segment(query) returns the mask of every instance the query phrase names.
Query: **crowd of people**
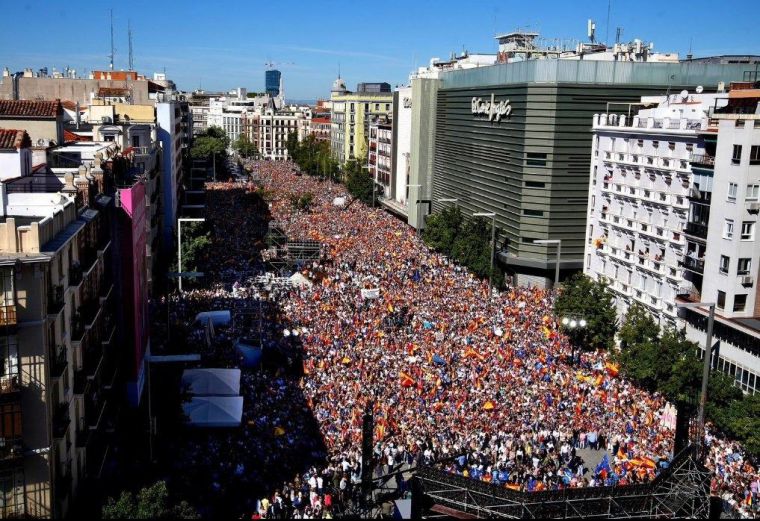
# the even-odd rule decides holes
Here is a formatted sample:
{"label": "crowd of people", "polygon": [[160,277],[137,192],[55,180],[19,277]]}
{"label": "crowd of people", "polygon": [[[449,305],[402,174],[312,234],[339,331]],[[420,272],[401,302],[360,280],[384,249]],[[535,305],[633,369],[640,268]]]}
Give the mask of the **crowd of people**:
{"label": "crowd of people", "polygon": [[[361,466],[362,415],[371,409],[375,422],[375,459],[379,470],[436,463],[449,471],[515,490],[532,491],[640,483],[652,480],[674,457],[671,410],[663,396],[642,391],[621,376],[603,352],[585,352],[571,361],[571,349],[552,313],[554,294],[539,288],[509,288],[489,293],[488,283],[426,247],[410,227],[383,211],[352,202],[341,185],[294,173],[294,165],[282,162],[250,162],[262,190],[253,185],[220,182],[209,186],[208,214],[214,250],[209,287],[172,298],[173,320],[186,323],[200,310],[242,308],[235,316],[259,316],[257,321],[238,320],[209,343],[198,328],[187,336],[210,364],[232,367],[241,363],[233,344],[238,337],[257,337],[263,349],[279,354],[267,369],[243,372],[244,417],[241,429],[219,435],[209,446],[206,433],[188,438],[179,470],[205,468],[216,487],[242,494],[251,489],[270,492],[244,506],[257,517],[327,518],[348,509],[358,501]],[[289,238],[318,241],[325,246],[326,257],[296,267],[310,284],[263,289],[251,280],[267,268],[261,257],[263,221],[275,220]],[[714,470],[713,491],[740,513],[751,514],[760,486],[757,471],[738,445],[710,432],[708,465]],[[294,207],[289,197],[309,193],[315,196],[308,211]],[[608,455],[595,465],[585,458],[594,453]],[[255,194],[268,194],[263,206]],[[404,476],[399,475],[399,489],[405,488]]]}

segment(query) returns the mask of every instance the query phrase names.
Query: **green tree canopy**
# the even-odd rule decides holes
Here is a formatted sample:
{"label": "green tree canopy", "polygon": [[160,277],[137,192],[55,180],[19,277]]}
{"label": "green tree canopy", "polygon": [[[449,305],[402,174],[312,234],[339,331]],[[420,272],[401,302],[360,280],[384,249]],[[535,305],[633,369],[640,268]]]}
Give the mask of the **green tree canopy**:
{"label": "green tree canopy", "polygon": [[351,195],[356,198],[367,204],[372,204],[373,198],[373,180],[370,174],[362,168],[357,160],[350,160],[344,167],[344,175],[346,188]]}
{"label": "green tree canopy", "polygon": [[448,256],[453,257],[452,253],[452,249],[456,239],[461,233],[464,220],[461,212],[458,207],[448,207],[440,211],[429,215],[425,222],[425,227],[422,233],[423,238],[430,247]]}
{"label": "green tree canopy", "polygon": [[136,498],[129,491],[123,491],[117,501],[110,497],[102,509],[102,519],[199,519],[200,517],[196,510],[184,501],[174,505],[170,504],[168,490],[165,481],[159,481],[149,487],[141,489]]}
{"label": "green tree canopy", "polygon": [[586,326],[566,330],[568,336],[575,346],[582,349],[609,348],[614,345],[614,338],[617,331],[617,316],[612,294],[604,281],[596,281],[579,272],[563,283],[561,290],[555,302],[554,310],[557,317],[576,316],[586,320]]}
{"label": "green tree canopy", "polygon": [[254,158],[258,157],[258,150],[256,144],[250,141],[247,135],[241,133],[239,137],[233,144],[233,148],[241,157],[246,158]]}
{"label": "green tree canopy", "polygon": [[195,137],[191,151],[192,158],[210,158],[214,153],[218,156],[226,157],[228,146],[229,148],[229,139],[222,128],[211,126],[204,132]]}

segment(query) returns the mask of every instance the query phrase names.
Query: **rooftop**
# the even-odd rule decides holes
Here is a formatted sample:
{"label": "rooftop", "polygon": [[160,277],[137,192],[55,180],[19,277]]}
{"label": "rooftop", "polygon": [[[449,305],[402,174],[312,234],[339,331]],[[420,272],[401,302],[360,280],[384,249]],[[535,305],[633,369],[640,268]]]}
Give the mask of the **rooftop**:
{"label": "rooftop", "polygon": [[4,117],[25,118],[55,118],[62,113],[62,109],[60,101],[7,100],[6,100],[0,100],[0,118]]}
{"label": "rooftop", "polygon": [[31,147],[31,140],[28,134],[25,130],[9,129],[0,129],[0,150],[15,150],[19,148],[27,148]]}

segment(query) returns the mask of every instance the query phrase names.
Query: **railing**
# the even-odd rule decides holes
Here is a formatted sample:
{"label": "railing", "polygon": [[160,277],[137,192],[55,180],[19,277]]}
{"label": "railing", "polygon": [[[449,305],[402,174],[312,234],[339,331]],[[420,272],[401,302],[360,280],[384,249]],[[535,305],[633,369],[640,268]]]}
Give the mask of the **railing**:
{"label": "railing", "polygon": [[11,394],[20,391],[20,382],[18,374],[5,376],[0,378],[0,395]]}
{"label": "railing", "polygon": [[715,157],[711,155],[707,154],[695,154],[691,154],[689,159],[691,163],[696,164],[707,165],[714,166],[715,162]]}
{"label": "railing", "polygon": [[82,315],[78,312],[72,317],[71,324],[71,337],[72,341],[77,342],[81,342],[82,338],[83,338],[86,331],[84,319]]}
{"label": "railing", "polygon": [[75,263],[70,265],[69,272],[69,285],[73,287],[78,285],[82,282],[83,276],[83,270],[80,263]]}
{"label": "railing", "polygon": [[97,252],[95,248],[87,246],[83,248],[80,253],[80,263],[84,272],[86,272],[90,270],[92,266],[97,260]]}
{"label": "railing", "polygon": [[16,305],[5,305],[0,307],[0,327],[11,326],[17,325]]}
{"label": "railing", "polygon": [[707,237],[708,229],[707,225],[693,222],[688,222],[684,231],[686,234],[704,239],[708,238]]}
{"label": "railing", "polygon": [[53,414],[53,434],[55,438],[62,438],[64,437],[70,423],[69,404],[64,403],[57,405]]}
{"label": "railing", "polygon": [[16,437],[0,437],[0,461],[17,459],[23,457],[24,448],[23,450],[22,438],[20,436]]}
{"label": "railing", "polygon": [[57,378],[62,376],[68,364],[67,353],[67,347],[64,345],[60,345],[56,348],[51,346],[50,365],[51,378]]}
{"label": "railing", "polygon": [[703,273],[704,271],[705,262],[704,259],[699,259],[687,256],[684,256],[683,260],[680,263],[683,267],[692,271],[699,273]]}
{"label": "railing", "polygon": [[93,298],[86,302],[81,305],[78,311],[82,319],[83,323],[86,327],[91,327],[92,324],[97,314],[101,307],[98,296],[98,298]]}
{"label": "railing", "polygon": [[61,285],[56,285],[51,288],[48,303],[48,313],[52,315],[58,314],[62,309],[64,305],[64,287]]}

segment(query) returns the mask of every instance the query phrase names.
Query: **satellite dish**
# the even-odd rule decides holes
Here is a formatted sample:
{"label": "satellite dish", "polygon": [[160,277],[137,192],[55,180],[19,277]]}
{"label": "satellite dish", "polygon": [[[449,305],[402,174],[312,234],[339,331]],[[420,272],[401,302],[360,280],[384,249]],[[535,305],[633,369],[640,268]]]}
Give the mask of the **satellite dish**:
{"label": "satellite dish", "polygon": [[700,86],[697,86],[695,90],[697,94],[701,94],[702,93],[704,89],[703,86],[699,85]]}
{"label": "satellite dish", "polygon": [[681,98],[685,100],[688,98],[688,91],[685,89],[680,92],[680,94]]}
{"label": "satellite dish", "polygon": [[37,140],[37,145],[40,146],[44,146],[45,144],[45,140],[42,138],[41,138]]}

